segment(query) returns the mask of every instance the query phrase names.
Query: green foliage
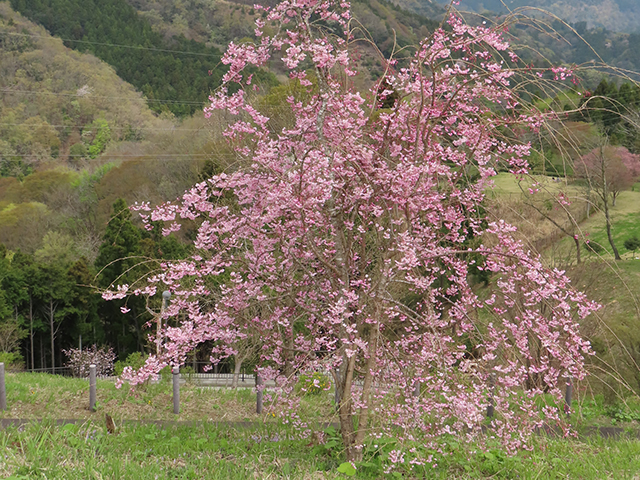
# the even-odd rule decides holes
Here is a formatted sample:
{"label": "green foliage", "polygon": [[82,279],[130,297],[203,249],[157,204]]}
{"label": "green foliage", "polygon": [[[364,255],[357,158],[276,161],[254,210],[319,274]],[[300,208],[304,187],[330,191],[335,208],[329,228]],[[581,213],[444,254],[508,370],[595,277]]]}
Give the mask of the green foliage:
{"label": "green foliage", "polygon": [[21,354],[17,352],[0,352],[0,363],[5,363],[5,368],[9,371],[18,370],[22,370],[24,367],[24,360]]}
{"label": "green foliage", "polygon": [[344,462],[338,466],[337,471],[349,477],[354,476],[356,473],[356,468],[349,462]]}
{"label": "green foliage", "polygon": [[43,240],[43,244],[41,248],[34,253],[34,258],[38,263],[49,264],[58,263],[64,265],[70,265],[75,259],[76,255],[74,249],[74,243],[72,238],[68,235],[50,230],[45,236]]}
{"label": "green foliage", "polygon": [[77,158],[82,158],[86,156],[88,154],[86,146],[81,142],[70,145],[69,152],[70,157]]}
{"label": "green foliage", "polygon": [[599,254],[603,252],[604,252],[604,248],[601,244],[594,241],[588,241],[583,244],[583,245],[586,251],[593,254]]}
{"label": "green foliage", "polygon": [[148,355],[141,352],[134,352],[129,354],[124,361],[118,360],[114,365],[114,373],[118,376],[122,375],[124,368],[128,366],[136,370],[142,367],[147,359]]}
{"label": "green foliage", "polygon": [[93,122],[93,124],[86,127],[88,129],[96,130],[93,132],[89,131],[94,137],[88,149],[89,157],[93,159],[103,152],[106,148],[111,139],[111,130],[107,121],[100,119]]}
{"label": "green foliage", "polygon": [[628,250],[634,252],[638,249],[640,249],[640,239],[637,235],[632,237],[628,238],[624,241],[624,247]]}
{"label": "green foliage", "polygon": [[615,403],[617,404],[608,405],[605,410],[606,415],[611,418],[611,420],[614,425],[618,423],[625,423],[635,421],[640,421],[640,411],[633,411],[625,406]]}
{"label": "green foliage", "polygon": [[318,372],[313,372],[315,373],[301,375],[297,384],[297,389],[305,394],[318,395],[329,390],[331,387],[331,383],[329,379],[325,374]]}

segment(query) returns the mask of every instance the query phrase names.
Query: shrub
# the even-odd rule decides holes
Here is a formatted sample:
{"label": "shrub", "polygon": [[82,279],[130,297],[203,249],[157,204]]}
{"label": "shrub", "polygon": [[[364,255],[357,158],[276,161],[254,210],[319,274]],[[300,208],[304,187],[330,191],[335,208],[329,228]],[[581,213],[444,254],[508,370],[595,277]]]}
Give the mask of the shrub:
{"label": "shrub", "polygon": [[15,352],[0,352],[0,363],[4,363],[6,371],[20,371],[24,369],[24,362],[23,358],[19,353]]}
{"label": "shrub", "polygon": [[628,250],[634,252],[638,249],[640,249],[640,239],[636,236],[628,238],[624,242],[624,247]]}
{"label": "shrub", "polygon": [[316,395],[331,388],[331,382],[327,376],[319,372],[313,372],[315,373],[301,375],[298,384],[299,390],[304,393]]}
{"label": "shrub", "polygon": [[121,376],[125,367],[129,366],[136,370],[140,368],[144,365],[147,358],[147,355],[141,352],[136,352],[129,354],[125,360],[116,362],[114,366],[114,371],[117,376]]}
{"label": "shrub", "polygon": [[584,243],[584,247],[588,252],[598,254],[604,251],[604,248],[598,243],[592,241],[588,241]]}
{"label": "shrub", "polygon": [[63,350],[63,352],[69,359],[65,366],[71,368],[72,374],[76,377],[88,377],[90,372],[90,364],[96,365],[96,374],[99,376],[108,376],[112,374],[114,369],[114,361],[116,356],[112,348],[100,347],[94,345],[83,350],[73,348],[68,350]]}
{"label": "shrub", "polygon": [[82,143],[76,143],[71,146],[69,150],[69,154],[72,158],[77,159],[84,158],[87,154],[87,150],[84,144]]}

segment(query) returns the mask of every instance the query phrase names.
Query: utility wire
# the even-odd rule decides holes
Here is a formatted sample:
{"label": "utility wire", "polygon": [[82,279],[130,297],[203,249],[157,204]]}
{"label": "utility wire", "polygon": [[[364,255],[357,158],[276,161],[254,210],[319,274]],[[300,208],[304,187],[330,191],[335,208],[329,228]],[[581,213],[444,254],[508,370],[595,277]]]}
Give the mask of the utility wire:
{"label": "utility wire", "polygon": [[[202,154],[128,154],[106,153],[102,153],[100,158],[107,158],[111,157],[126,158],[155,157],[211,157],[209,156],[237,158],[237,155],[233,154],[218,154],[214,153]],[[8,153],[4,154],[0,154],[9,157],[31,157],[38,156],[33,154],[12,154]],[[61,155],[60,158],[72,158],[76,157],[81,158],[86,158],[86,155]]]}
{"label": "utility wire", "polygon": [[[172,132],[191,131],[203,131],[206,127],[204,126],[200,128],[165,128],[143,127],[122,126],[122,127],[108,125],[109,130],[128,130],[126,129],[139,130],[164,131]],[[0,123],[0,126],[27,126],[35,128],[43,127],[62,128],[86,128],[91,124],[79,125],[65,125],[41,124],[15,123]]]}
{"label": "utility wire", "polygon": [[[207,100],[200,101],[182,100],[172,100],[148,99],[145,97],[129,97],[107,96],[94,95],[90,93],[76,94],[67,93],[45,92],[2,89],[0,93],[12,94],[35,95],[41,95],[63,97],[90,98],[122,100],[127,100],[131,101],[140,100],[148,102],[167,103],[189,105],[203,105],[210,102]],[[280,111],[291,112],[292,108],[289,106],[273,105],[275,106],[265,106],[265,109],[272,111]]]}
{"label": "utility wire", "polygon": [[156,48],[154,47],[146,47],[122,44],[117,44],[101,42],[94,42],[85,40],[65,39],[51,35],[48,36],[44,35],[28,34],[9,32],[0,32],[1,35],[37,38],[48,40],[53,39],[58,39],[64,42],[72,42],[104,46],[116,47],[150,51],[168,53],[177,53],[198,56],[204,56],[214,58],[221,58],[223,54],[212,54],[177,50]]}
{"label": "utility wire", "polygon": [[2,89],[0,93],[34,95],[60,96],[63,97],[76,97],[78,98],[87,97],[105,99],[134,100],[142,100],[148,102],[194,105],[203,105],[207,100],[199,101],[162,100],[160,99],[149,99],[145,97],[128,97],[104,96],[89,94],[72,94],[48,92],[42,92],[18,90],[14,90]]}
{"label": "utility wire", "polygon": [[[207,100],[200,101],[186,100],[173,100],[151,99],[142,96],[140,97],[128,97],[108,96],[94,95],[90,93],[75,94],[69,93],[44,92],[19,90],[0,89],[0,94],[42,95],[49,96],[65,97],[88,98],[106,99],[115,100],[127,100],[131,101],[140,100],[148,102],[167,103],[189,105],[203,105],[210,102]],[[273,111],[285,111],[290,112],[292,111],[291,107],[287,106],[274,105],[276,106],[265,106],[266,109]]]}

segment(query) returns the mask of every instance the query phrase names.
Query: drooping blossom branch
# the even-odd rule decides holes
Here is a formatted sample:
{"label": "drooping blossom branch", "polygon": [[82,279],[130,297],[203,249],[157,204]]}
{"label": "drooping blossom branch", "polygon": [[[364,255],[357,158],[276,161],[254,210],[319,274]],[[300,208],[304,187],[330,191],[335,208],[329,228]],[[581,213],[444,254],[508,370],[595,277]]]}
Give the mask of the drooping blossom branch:
{"label": "drooping blossom branch", "polygon": [[[272,36],[265,35],[262,20],[257,20],[257,44],[230,45],[224,60],[230,67],[223,88],[213,96],[205,114],[221,110],[238,117],[225,133],[246,166],[196,185],[179,201],[153,209],[141,204],[151,221],[165,221],[168,232],[179,228],[181,218],[200,222],[193,257],[169,263],[150,283],[173,292],[159,356],[151,356],[143,369],[123,376],[132,383],[140,382],[166,365],[184,363],[187,353],[204,342],[213,343],[212,361],[237,353],[234,345],[249,339],[261,343],[259,374],[278,383],[287,398],[298,373],[316,370],[330,372],[340,394],[338,409],[347,458],[359,460],[366,431],[402,431],[404,440],[452,435],[465,439],[482,439],[484,415],[491,393],[497,412],[491,428],[509,449],[525,447],[528,434],[548,420],[558,421],[563,378],[584,376],[583,359],[590,347],[580,336],[577,321],[598,307],[572,288],[563,273],[546,268],[541,260],[513,239],[513,227],[503,222],[487,223],[482,204],[498,168],[526,174],[529,145],[518,141],[520,131],[540,128],[546,117],[520,104],[510,85],[515,73],[500,58],[516,59],[498,33],[489,28],[469,26],[453,15],[448,30],[440,29],[420,44],[412,61],[390,73],[373,86],[368,99],[352,88],[346,79],[355,73],[349,54],[349,5],[328,0],[292,0],[269,10],[265,21],[279,24]],[[292,125],[276,133],[243,91],[251,82],[247,67],[260,67],[277,54],[309,94],[304,100],[289,98]],[[493,272],[493,292],[482,299],[469,283],[471,267]],[[556,400],[541,409],[534,401],[544,392]],[[393,107],[381,108],[382,102],[394,94]],[[330,37],[322,33],[332,26],[339,33]],[[553,73],[565,78],[571,73],[559,70]]]}

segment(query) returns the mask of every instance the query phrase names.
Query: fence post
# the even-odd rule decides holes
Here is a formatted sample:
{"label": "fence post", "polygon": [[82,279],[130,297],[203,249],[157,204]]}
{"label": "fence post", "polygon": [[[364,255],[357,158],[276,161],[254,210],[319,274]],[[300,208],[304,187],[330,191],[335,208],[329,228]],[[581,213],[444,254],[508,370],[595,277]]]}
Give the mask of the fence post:
{"label": "fence post", "polygon": [[570,375],[567,379],[566,383],[565,400],[565,405],[564,409],[566,414],[569,415],[571,410],[572,396],[572,378]]}
{"label": "fence post", "polygon": [[95,412],[96,408],[95,409],[96,403],[96,365],[91,364],[90,367],[90,405],[89,407],[90,411]]}
{"label": "fence post", "polygon": [[416,381],[415,383],[414,392],[414,397],[420,397],[421,389],[421,383],[420,381]]}
{"label": "fence post", "polygon": [[7,407],[6,401],[6,397],[5,374],[5,370],[4,363],[0,363],[0,411],[4,411]]}
{"label": "fence post", "polygon": [[256,389],[257,393],[256,406],[256,410],[257,414],[261,414],[262,413],[263,405],[263,389],[260,387],[263,385],[262,380],[259,374],[256,374]]}
{"label": "fence post", "polygon": [[489,388],[489,396],[487,410],[486,414],[487,418],[493,418],[495,411],[495,402],[494,398],[495,386],[495,374],[491,373],[488,380]]}
{"label": "fence post", "polygon": [[172,370],[173,376],[173,414],[179,414],[180,410],[180,405],[179,407],[180,399],[180,390],[179,383],[180,375],[178,366],[174,366]]}

